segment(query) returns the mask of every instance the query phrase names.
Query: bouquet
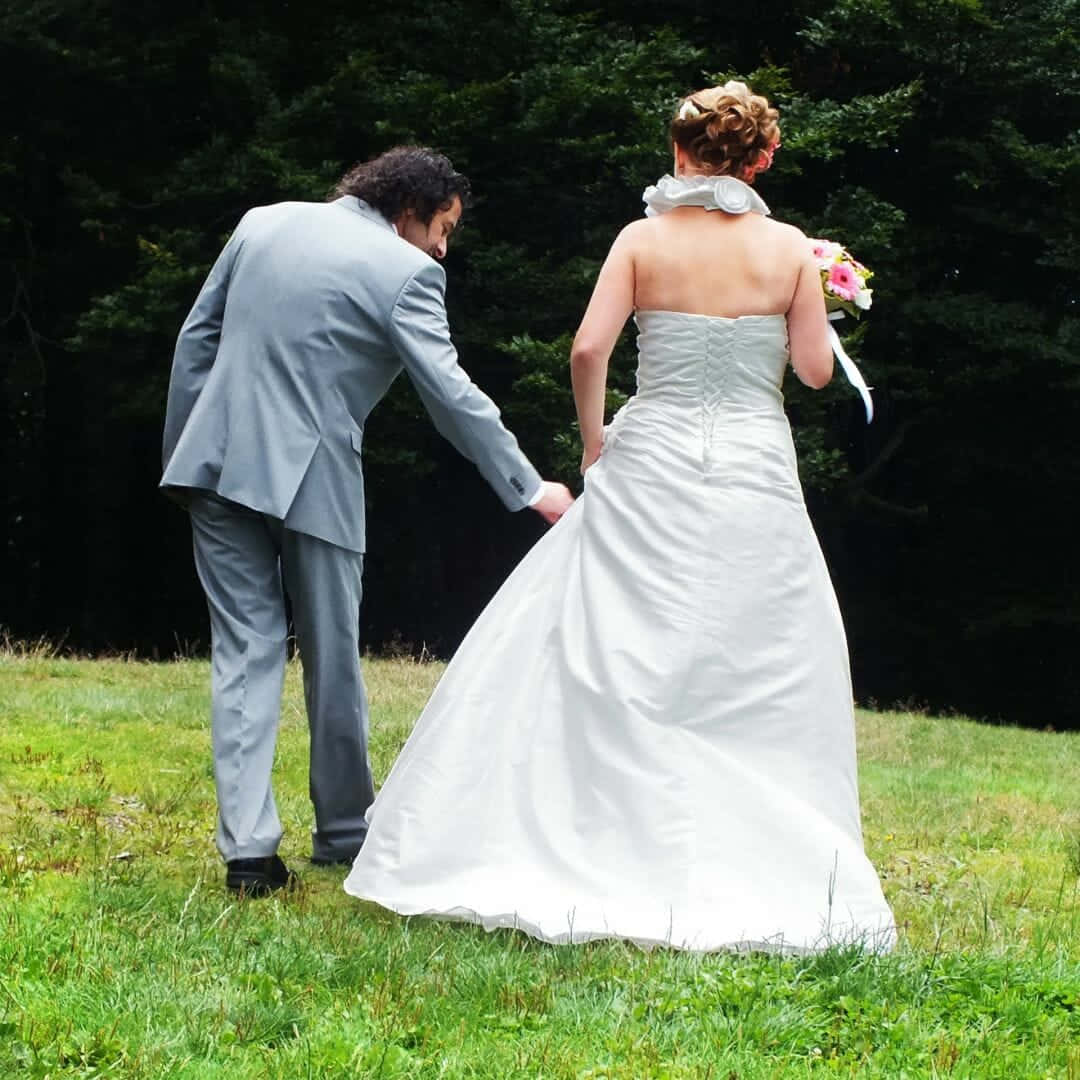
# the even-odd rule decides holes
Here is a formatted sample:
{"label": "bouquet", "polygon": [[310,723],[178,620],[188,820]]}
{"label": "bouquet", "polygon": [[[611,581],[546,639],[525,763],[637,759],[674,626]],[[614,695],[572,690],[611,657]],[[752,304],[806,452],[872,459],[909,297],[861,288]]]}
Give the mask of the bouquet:
{"label": "bouquet", "polygon": [[[840,319],[847,313],[857,319],[872,305],[872,291],[867,284],[873,273],[856,259],[840,244],[822,239],[811,239],[812,251],[818,267],[830,323]],[[870,390],[857,367],[847,354],[835,330],[830,324],[829,337],[834,353],[849,381],[862,396],[868,423],[873,419],[873,405]]]}
{"label": "bouquet", "polygon": [[811,239],[812,250],[819,270],[828,312],[843,311],[858,319],[863,311],[868,310],[872,303],[872,290],[866,285],[874,273],[857,260],[841,244],[821,239]]}

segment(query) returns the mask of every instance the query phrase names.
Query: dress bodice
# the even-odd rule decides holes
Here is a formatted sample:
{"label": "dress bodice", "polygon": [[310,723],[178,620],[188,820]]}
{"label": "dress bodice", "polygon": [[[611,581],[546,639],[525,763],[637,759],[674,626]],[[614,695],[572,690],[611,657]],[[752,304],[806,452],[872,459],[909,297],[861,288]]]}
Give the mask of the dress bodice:
{"label": "dress bodice", "polygon": [[655,310],[641,310],[634,316],[638,329],[639,364],[637,373],[638,399],[677,406],[745,412],[777,412],[782,409],[783,397],[780,388],[789,356],[786,318],[783,314],[745,315],[732,318]]}

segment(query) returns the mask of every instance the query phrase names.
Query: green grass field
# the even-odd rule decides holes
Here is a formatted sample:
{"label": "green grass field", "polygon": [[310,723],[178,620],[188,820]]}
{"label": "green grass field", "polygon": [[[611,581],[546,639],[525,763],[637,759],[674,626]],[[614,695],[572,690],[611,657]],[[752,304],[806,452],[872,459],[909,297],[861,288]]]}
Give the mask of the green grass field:
{"label": "green grass field", "polygon": [[[0,1077],[254,1077],[715,1078],[721,1080],[806,1076],[1080,1078],[1080,736],[1028,731],[916,714],[859,712],[861,781],[866,842],[901,927],[901,946],[886,958],[839,951],[808,958],[644,952],[620,943],[550,948],[511,932],[399,918],[342,893],[343,870],[314,869],[306,862],[311,811],[307,800],[306,731],[297,667],[289,667],[275,787],[287,832],[281,854],[301,872],[303,887],[288,897],[242,903],[226,893],[212,838],[214,799],[208,748],[208,664],[70,660],[9,648],[0,665]],[[375,777],[384,777],[441,669],[438,665],[387,660],[367,662]]]}

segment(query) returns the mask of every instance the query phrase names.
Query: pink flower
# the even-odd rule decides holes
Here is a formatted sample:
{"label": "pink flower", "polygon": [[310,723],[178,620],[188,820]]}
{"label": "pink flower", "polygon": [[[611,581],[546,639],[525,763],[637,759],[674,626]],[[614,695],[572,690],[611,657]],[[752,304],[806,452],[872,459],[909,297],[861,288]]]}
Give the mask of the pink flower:
{"label": "pink flower", "polygon": [[760,153],[757,166],[757,171],[764,171],[768,169],[772,166],[775,153],[780,147],[781,143],[778,139],[766,149]]}
{"label": "pink flower", "polygon": [[811,239],[812,251],[815,258],[819,260],[830,260],[842,254],[843,250],[841,246],[834,242],[822,239]]}
{"label": "pink flower", "polygon": [[853,267],[848,262],[840,262],[835,264],[830,268],[827,281],[830,291],[843,300],[853,301],[860,287],[860,282]]}

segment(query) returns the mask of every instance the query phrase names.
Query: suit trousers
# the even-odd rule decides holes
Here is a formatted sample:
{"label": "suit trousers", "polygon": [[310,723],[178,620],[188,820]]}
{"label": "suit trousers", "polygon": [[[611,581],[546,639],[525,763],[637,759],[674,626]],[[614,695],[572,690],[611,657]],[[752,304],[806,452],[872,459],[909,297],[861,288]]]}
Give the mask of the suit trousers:
{"label": "suit trousers", "polygon": [[310,740],[309,791],[314,808],[313,858],[332,861],[353,856],[368,830],[364,814],[375,797],[368,755],[368,712],[359,654],[359,616],[363,555],[284,527],[283,522],[205,491],[195,491],[189,502],[196,568],[207,599],[211,626],[212,678],[212,742],[218,806],[217,846],[225,860],[267,856],[276,852],[282,833],[271,782],[287,652],[287,592],[301,658]]}

